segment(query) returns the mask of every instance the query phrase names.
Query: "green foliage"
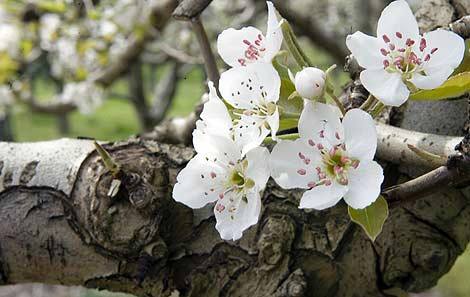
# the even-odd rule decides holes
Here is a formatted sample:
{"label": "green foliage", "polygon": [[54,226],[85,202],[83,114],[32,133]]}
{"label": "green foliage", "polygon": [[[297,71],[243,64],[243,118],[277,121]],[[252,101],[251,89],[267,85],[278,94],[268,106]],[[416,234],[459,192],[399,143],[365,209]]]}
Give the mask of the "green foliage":
{"label": "green foliage", "polygon": [[410,99],[417,100],[440,100],[459,97],[469,92],[470,92],[470,72],[463,72],[449,78],[444,84],[437,88],[432,90],[422,90],[415,93],[410,96]]}
{"label": "green foliage", "polygon": [[389,214],[388,205],[386,200],[381,195],[377,200],[369,206],[363,209],[354,209],[348,206],[348,212],[350,217],[352,221],[361,226],[371,240],[375,241],[376,237],[381,233],[383,226]]}

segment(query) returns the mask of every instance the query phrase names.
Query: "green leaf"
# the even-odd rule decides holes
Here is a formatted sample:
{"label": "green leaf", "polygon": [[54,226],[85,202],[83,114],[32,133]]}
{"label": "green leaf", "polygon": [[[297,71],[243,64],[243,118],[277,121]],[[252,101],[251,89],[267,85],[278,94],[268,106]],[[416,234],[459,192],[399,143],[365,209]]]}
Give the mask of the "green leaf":
{"label": "green leaf", "polygon": [[348,212],[350,217],[352,221],[361,226],[364,230],[369,238],[373,241],[375,241],[376,237],[381,233],[383,226],[389,214],[387,202],[383,196],[379,196],[377,200],[369,206],[363,209],[355,209],[348,206]]}
{"label": "green leaf", "polygon": [[468,72],[463,72],[449,78],[444,84],[437,88],[432,90],[422,90],[415,93],[410,96],[410,99],[415,100],[439,100],[459,97],[469,92],[470,92],[470,71]]}

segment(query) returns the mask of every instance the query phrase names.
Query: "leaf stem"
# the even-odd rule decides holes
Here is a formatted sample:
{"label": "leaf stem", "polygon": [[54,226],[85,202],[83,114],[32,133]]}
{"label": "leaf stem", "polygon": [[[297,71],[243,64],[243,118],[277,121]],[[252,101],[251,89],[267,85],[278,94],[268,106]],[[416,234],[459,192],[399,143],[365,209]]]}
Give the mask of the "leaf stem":
{"label": "leaf stem", "polygon": [[289,51],[292,55],[294,59],[300,67],[300,68],[309,67],[311,64],[307,57],[300,47],[293,32],[291,27],[288,22],[284,19],[281,22],[281,28],[283,33],[284,39],[284,41]]}
{"label": "leaf stem", "polygon": [[281,116],[282,118],[289,119],[298,119],[300,118],[300,114],[298,113],[283,111],[282,110]]}
{"label": "leaf stem", "polygon": [[343,116],[346,114],[346,110],[344,106],[341,102],[339,98],[335,95],[333,90],[327,87],[326,92],[329,96],[335,103],[340,110]]}
{"label": "leaf stem", "polygon": [[365,111],[366,111],[378,100],[371,94],[369,94],[368,98],[366,100],[359,108]]}
{"label": "leaf stem", "polygon": [[380,115],[383,110],[385,107],[385,106],[382,102],[378,102],[374,107],[370,113],[373,118],[375,118]]}
{"label": "leaf stem", "polygon": [[[277,135],[277,139],[288,140],[294,140],[300,137],[298,133],[293,133],[291,134]],[[266,137],[263,143],[266,144],[270,144],[276,142],[272,137]]]}

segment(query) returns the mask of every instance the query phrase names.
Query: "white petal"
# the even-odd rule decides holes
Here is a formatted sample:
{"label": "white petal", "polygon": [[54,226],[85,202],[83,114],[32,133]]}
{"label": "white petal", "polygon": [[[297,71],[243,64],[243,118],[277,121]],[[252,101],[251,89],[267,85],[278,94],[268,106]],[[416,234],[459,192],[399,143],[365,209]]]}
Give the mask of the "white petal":
{"label": "white petal", "polygon": [[328,186],[324,185],[318,186],[310,190],[305,192],[302,197],[300,203],[299,208],[312,208],[318,210],[322,210],[333,206],[337,204],[348,190],[348,187],[339,184],[333,181],[331,185]]}
{"label": "white petal", "polygon": [[209,100],[204,104],[202,112],[200,116],[204,122],[205,132],[208,133],[226,136],[229,137],[230,132],[230,128],[232,128],[232,121],[229,113],[226,106],[218,96],[216,91],[212,82],[209,82]]}
{"label": "white petal", "polygon": [[[219,193],[224,192],[223,183],[227,173],[224,168],[217,166],[213,166],[204,159],[200,154],[191,159],[190,161],[184,169],[178,174],[176,183],[173,189],[173,199],[192,208],[200,208],[209,203],[216,201],[218,198]],[[211,173],[215,173],[215,177],[213,177]]]}
{"label": "white petal", "polygon": [[308,101],[305,105],[299,120],[299,133],[301,137],[307,140],[311,140],[316,144],[321,143],[324,147],[328,149],[335,145],[340,144],[343,137],[343,128],[340,121],[339,111],[334,106],[316,102]]}
{"label": "white petal", "polygon": [[345,144],[349,156],[361,160],[373,160],[377,147],[377,136],[376,127],[374,121],[370,115],[362,110],[358,109],[352,109],[347,112],[343,120]]}
{"label": "white petal", "polygon": [[302,139],[300,138],[294,141],[281,141],[276,144],[271,152],[270,161],[271,174],[275,181],[284,189],[299,188],[309,188],[309,183],[318,181],[318,176],[315,168],[322,165],[321,156],[319,152],[316,148],[309,145]]}
{"label": "white petal", "polygon": [[[409,38],[415,41],[415,44],[419,42],[419,30],[417,22],[408,4],[405,0],[392,1],[384,10],[383,10],[378,22],[377,31],[377,37],[382,39],[385,34],[397,47],[403,47],[407,39]],[[396,35],[397,31],[402,34],[402,38],[398,38]]]}
{"label": "white petal", "polygon": [[422,89],[434,89],[442,85],[452,73],[455,69],[448,67],[443,67],[436,71],[432,71],[432,74],[428,75],[422,75],[418,73],[413,74],[413,76],[410,80],[417,88]]}
{"label": "white petal", "polygon": [[260,145],[270,132],[264,125],[265,120],[258,117],[252,116],[247,116],[243,115],[238,125],[234,127],[234,138],[236,143],[242,150],[242,155],[244,155],[250,150]]}
{"label": "white petal", "polygon": [[246,160],[248,160],[248,166],[245,173],[247,177],[252,179],[255,183],[258,190],[263,190],[268,180],[270,175],[269,162],[269,151],[264,147],[257,147],[247,152],[246,156]]}
{"label": "white petal", "polygon": [[410,93],[407,87],[403,82],[400,74],[396,73],[389,73],[382,69],[377,70],[365,70],[361,72],[360,77],[361,82],[366,89],[378,99],[387,105],[392,106],[399,106],[403,104],[408,98]]}
{"label": "white petal", "polygon": [[276,135],[279,128],[279,111],[277,106],[276,109],[274,113],[270,116],[267,117],[266,120],[269,125],[271,133],[271,136],[274,140],[278,140],[277,139]]}
{"label": "white petal", "polygon": [[282,45],[283,37],[282,31],[278,20],[276,14],[276,10],[271,1],[267,1],[268,11],[268,20],[266,38],[266,43],[265,41],[266,49],[266,53],[263,59],[267,62],[270,62],[279,51]]}
{"label": "white petal", "polygon": [[[214,211],[217,222],[216,227],[222,239],[227,240],[237,240],[241,237],[244,230],[258,222],[258,220],[261,208],[261,199],[258,191],[247,195],[245,202],[241,197],[236,197],[227,195],[223,199],[219,199],[215,207]],[[229,201],[231,197],[233,202]]]}
{"label": "white petal", "polygon": [[278,102],[281,82],[279,75],[271,64],[259,62],[251,64],[246,67],[240,67],[232,68],[222,73],[220,78],[219,89],[223,98],[229,103],[236,108],[245,109],[251,109],[257,106],[261,101]]}
{"label": "white petal", "polygon": [[438,49],[432,54],[430,59],[424,66],[426,74],[431,75],[435,72],[442,72],[440,68],[450,68],[454,69],[458,67],[463,58],[465,50],[465,44],[463,39],[455,33],[443,29],[439,29],[423,35],[427,42],[426,52],[429,52],[436,48]]}
{"label": "white petal", "polygon": [[353,208],[358,209],[362,209],[368,206],[376,200],[380,193],[380,188],[384,178],[382,168],[376,161],[371,161],[367,162],[361,162],[358,168],[350,170],[348,176],[349,183],[348,184],[349,190],[344,196],[346,203]]}
{"label": "white petal", "polygon": [[365,34],[358,31],[353,34],[347,36],[346,40],[346,44],[348,48],[356,59],[359,65],[364,68],[369,69],[378,69],[383,68],[383,63],[384,57],[379,50],[384,47],[384,42],[376,38]]}
{"label": "white petal", "polygon": [[248,49],[249,45],[246,43],[254,44],[256,40],[258,40],[261,35],[262,41],[257,42],[263,47],[264,37],[261,31],[256,28],[252,27],[245,27],[238,30],[231,28],[225,30],[218,36],[217,43],[218,52],[224,62],[233,67],[248,65],[248,64],[257,60],[251,60],[247,58],[246,53]]}
{"label": "white petal", "polygon": [[227,137],[202,132],[198,129],[193,131],[193,145],[197,153],[212,160],[216,159],[227,164],[230,162],[234,162],[238,161],[241,157],[241,150],[239,146],[231,139]]}

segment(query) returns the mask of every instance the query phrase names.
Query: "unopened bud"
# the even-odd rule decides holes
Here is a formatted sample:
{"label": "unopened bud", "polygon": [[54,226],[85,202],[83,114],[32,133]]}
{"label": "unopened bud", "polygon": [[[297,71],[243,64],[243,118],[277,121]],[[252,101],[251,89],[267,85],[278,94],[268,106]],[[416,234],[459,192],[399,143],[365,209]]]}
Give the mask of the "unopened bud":
{"label": "unopened bud", "polygon": [[311,67],[307,67],[302,70],[295,75],[295,86],[297,91],[301,97],[308,99],[313,99],[318,97],[322,95],[325,84],[326,75],[325,72],[317,68]]}

